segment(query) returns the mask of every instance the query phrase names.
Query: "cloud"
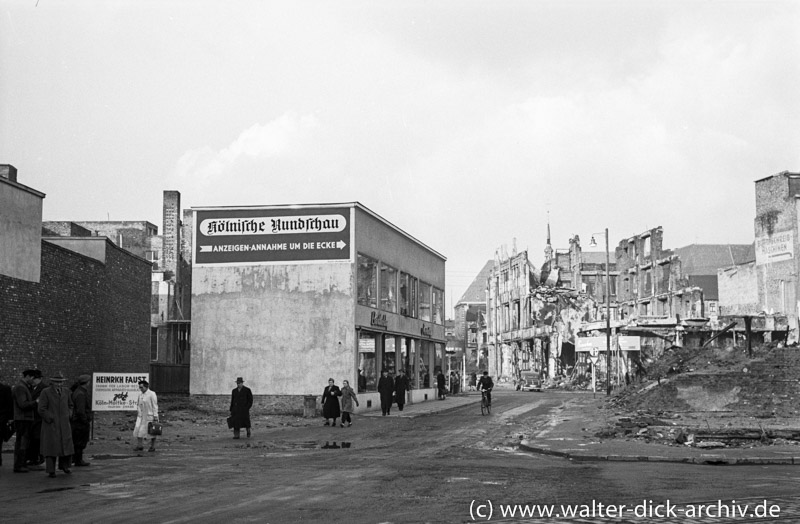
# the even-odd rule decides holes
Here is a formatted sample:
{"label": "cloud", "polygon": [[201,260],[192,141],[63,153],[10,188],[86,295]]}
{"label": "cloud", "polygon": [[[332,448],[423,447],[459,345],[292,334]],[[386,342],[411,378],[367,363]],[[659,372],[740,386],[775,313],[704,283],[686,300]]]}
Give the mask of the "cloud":
{"label": "cloud", "polygon": [[314,115],[300,116],[289,114],[284,115],[266,124],[256,124],[241,132],[239,136],[226,147],[216,150],[208,146],[188,151],[179,158],[171,175],[172,181],[190,181],[197,184],[203,184],[227,175],[242,161],[250,160],[273,159],[296,154],[319,125]]}

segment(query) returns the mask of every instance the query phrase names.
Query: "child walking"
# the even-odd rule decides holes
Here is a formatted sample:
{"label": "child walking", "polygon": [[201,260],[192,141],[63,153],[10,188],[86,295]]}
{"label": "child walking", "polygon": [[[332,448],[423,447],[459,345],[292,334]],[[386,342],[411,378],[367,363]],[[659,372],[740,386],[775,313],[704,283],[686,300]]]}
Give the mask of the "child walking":
{"label": "child walking", "polygon": [[352,425],[351,413],[354,411],[353,403],[357,406],[359,405],[356,394],[352,387],[351,388],[348,381],[344,379],[341,391],[341,427],[344,427],[346,422],[348,427]]}

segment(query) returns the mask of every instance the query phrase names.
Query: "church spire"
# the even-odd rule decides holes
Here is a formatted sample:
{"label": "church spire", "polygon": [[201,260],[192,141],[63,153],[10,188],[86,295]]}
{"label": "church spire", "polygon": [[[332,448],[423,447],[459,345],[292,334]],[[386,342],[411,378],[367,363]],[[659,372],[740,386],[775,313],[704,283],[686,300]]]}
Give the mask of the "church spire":
{"label": "church spire", "polygon": [[549,212],[548,210],[547,227],[547,243],[544,251],[545,255],[545,263],[550,263],[552,268],[553,249],[551,243],[551,236],[549,218]]}

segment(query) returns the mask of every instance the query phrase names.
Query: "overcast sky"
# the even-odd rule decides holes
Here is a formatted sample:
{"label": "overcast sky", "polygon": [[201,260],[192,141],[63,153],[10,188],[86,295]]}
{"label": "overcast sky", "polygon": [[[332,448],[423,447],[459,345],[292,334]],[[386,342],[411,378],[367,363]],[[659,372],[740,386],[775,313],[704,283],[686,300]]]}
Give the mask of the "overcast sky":
{"label": "overcast sky", "polygon": [[753,241],[754,181],[785,170],[800,171],[800,1],[431,1],[297,2],[8,0],[0,3],[0,160],[17,166],[20,182],[45,193],[44,220],[147,220],[161,227],[162,190],[180,190],[183,207],[359,202],[447,257],[447,311],[499,246],[517,243],[537,265],[542,263],[549,213],[554,248],[567,248],[569,238],[579,234],[586,248],[592,234],[609,228],[611,245],[655,226],[663,226],[665,247],[674,248],[694,243],[749,243]]}

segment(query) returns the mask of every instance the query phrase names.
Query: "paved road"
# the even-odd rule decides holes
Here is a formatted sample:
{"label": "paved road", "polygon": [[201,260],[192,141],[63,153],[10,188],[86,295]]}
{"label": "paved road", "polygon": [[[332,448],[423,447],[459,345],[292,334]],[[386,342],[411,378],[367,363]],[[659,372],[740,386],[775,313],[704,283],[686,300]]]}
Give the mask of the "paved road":
{"label": "paved road", "polygon": [[[534,394],[496,390],[492,416],[482,417],[477,402],[444,412],[412,417],[360,416],[350,428],[312,427],[280,427],[257,433],[253,439],[236,441],[219,432],[203,437],[165,442],[157,453],[134,454],[124,440],[108,440],[92,447],[93,465],[50,480],[41,472],[15,476],[5,465],[0,473],[0,522],[42,522],[58,515],[61,522],[340,522],[373,523],[486,521],[491,506],[493,522],[800,522],[800,468],[793,466],[701,466],[688,464],[603,462],[581,463],[520,451],[515,445],[521,435],[546,434],[574,396],[563,392]],[[754,520],[755,513],[764,502],[773,516]],[[553,511],[552,517],[520,514],[524,511]],[[568,503],[578,512],[574,519],[563,516]],[[736,518],[719,518],[717,513],[736,511]],[[639,518],[641,511],[651,511],[651,517]]]}

